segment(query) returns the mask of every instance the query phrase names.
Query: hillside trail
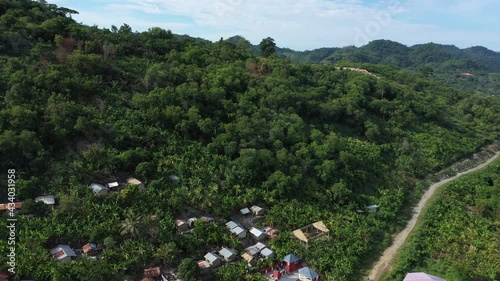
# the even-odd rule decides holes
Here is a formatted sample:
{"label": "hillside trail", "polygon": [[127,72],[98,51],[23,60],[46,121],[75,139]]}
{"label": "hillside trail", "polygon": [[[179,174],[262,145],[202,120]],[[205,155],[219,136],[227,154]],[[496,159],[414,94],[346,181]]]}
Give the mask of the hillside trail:
{"label": "hillside trail", "polygon": [[396,237],[390,247],[386,249],[381,257],[369,274],[368,279],[370,281],[378,281],[381,276],[389,266],[396,253],[404,243],[409,234],[413,229],[420,215],[422,210],[434,193],[439,187],[460,177],[463,175],[482,169],[493,161],[500,155],[500,151],[497,151],[494,155],[485,162],[471,169],[458,173],[454,176],[432,184],[422,197],[415,208],[414,206],[412,218],[408,222],[406,226]]}

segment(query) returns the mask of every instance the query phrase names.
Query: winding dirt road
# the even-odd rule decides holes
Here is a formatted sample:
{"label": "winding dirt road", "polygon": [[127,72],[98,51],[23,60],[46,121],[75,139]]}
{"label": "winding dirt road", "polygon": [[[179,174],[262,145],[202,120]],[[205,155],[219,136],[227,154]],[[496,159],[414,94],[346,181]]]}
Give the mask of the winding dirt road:
{"label": "winding dirt road", "polygon": [[499,151],[485,162],[475,167],[460,173],[458,173],[454,176],[440,181],[431,185],[427,191],[424,194],[418,204],[413,210],[413,215],[407,225],[396,237],[390,247],[386,249],[381,257],[374,267],[369,275],[368,280],[373,281],[378,281],[381,276],[387,269],[398,250],[402,246],[409,234],[413,229],[419,217],[422,210],[434,193],[437,188],[464,175],[478,170],[486,166],[496,159],[500,155],[500,151]]}

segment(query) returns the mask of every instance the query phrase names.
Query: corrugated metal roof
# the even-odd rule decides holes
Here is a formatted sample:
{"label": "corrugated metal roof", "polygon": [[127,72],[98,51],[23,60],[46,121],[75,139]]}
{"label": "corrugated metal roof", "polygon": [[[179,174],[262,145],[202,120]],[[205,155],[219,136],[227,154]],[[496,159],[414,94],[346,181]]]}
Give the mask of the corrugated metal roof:
{"label": "corrugated metal roof", "polygon": [[319,277],[319,274],[315,272],[315,271],[308,267],[303,267],[298,270],[299,275],[301,275],[306,278],[311,279],[315,279],[313,278]]}
{"label": "corrugated metal roof", "polygon": [[283,261],[289,263],[293,263],[301,260],[301,258],[293,254],[290,254],[286,256],[283,259]]}
{"label": "corrugated metal roof", "polygon": [[155,268],[150,268],[144,269],[144,275],[147,277],[156,277],[160,275],[161,274],[160,269],[159,267],[153,267]]}
{"label": "corrugated metal roof", "polygon": [[271,249],[267,248],[265,248],[261,250],[260,254],[265,257],[270,257],[274,255],[274,253]]}
{"label": "corrugated metal roof", "polygon": [[265,235],[265,233],[261,230],[257,228],[253,227],[250,229],[250,233],[255,236],[258,237],[266,236]]}
{"label": "corrugated metal roof", "polygon": [[48,195],[44,196],[40,196],[35,198],[35,202],[42,202],[47,205],[54,205],[55,203],[55,199],[53,195]]}
{"label": "corrugated metal roof", "polygon": [[239,234],[243,233],[247,231],[243,228],[238,226],[236,227],[231,229],[230,231],[233,233],[237,235],[241,235]]}
{"label": "corrugated metal roof", "polygon": [[219,251],[219,254],[225,258],[226,259],[230,258],[237,255],[237,252],[231,249],[224,247]]}
{"label": "corrugated metal roof", "polygon": [[208,253],[204,256],[205,260],[206,260],[211,264],[218,260],[221,260],[221,256],[220,258],[217,254],[210,252]]}
{"label": "corrugated metal roof", "polygon": [[251,213],[251,212],[249,208],[244,208],[240,210],[240,212],[242,215],[246,215]]}
{"label": "corrugated metal roof", "polygon": [[210,267],[210,265],[207,261],[203,260],[199,260],[201,261],[198,261],[198,265],[200,269],[206,269]]}
{"label": "corrugated metal roof", "polygon": [[82,248],[83,252],[86,253],[87,253],[93,250],[96,250],[97,248],[96,244],[92,243],[89,243],[85,245]]}
{"label": "corrugated metal roof", "polygon": [[54,258],[58,259],[62,259],[68,256],[73,257],[77,256],[76,255],[76,253],[72,250],[70,246],[66,245],[57,245],[56,247],[50,250],[50,251]]}
{"label": "corrugated metal roof", "polygon": [[235,228],[239,226],[239,224],[233,221],[230,221],[226,223],[226,227],[230,229],[231,229]]}

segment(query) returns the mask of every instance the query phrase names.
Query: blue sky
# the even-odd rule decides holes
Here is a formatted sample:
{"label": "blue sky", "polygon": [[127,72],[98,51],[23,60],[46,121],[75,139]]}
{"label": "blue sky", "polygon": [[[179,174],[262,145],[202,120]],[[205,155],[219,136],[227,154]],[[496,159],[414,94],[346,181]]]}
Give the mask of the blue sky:
{"label": "blue sky", "polygon": [[452,44],[462,48],[480,45],[500,52],[500,15],[500,1],[496,0],[85,0],[47,0],[51,3],[76,10],[80,13],[72,18],[85,24],[108,28],[112,25],[119,27],[124,23],[130,25],[134,31],[145,31],[152,27],[157,26],[179,34],[186,34],[211,40],[217,40],[235,35],[240,35],[257,45],[261,39],[269,36],[275,39],[278,46],[299,50],[313,49],[321,47],[340,47],[350,45],[360,46],[377,39],[389,39],[408,45],[432,42],[444,44]]}

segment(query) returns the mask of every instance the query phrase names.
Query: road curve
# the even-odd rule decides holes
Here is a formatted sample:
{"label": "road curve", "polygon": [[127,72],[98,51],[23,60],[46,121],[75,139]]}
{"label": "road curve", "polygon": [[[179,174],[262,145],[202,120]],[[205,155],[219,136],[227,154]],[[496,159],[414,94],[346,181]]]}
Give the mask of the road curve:
{"label": "road curve", "polygon": [[424,194],[418,204],[413,210],[413,216],[408,222],[406,227],[397,235],[390,247],[386,249],[381,257],[372,270],[369,275],[368,280],[373,281],[378,281],[381,276],[385,271],[401,246],[403,245],[409,234],[413,229],[419,217],[421,212],[438,187],[439,187],[464,175],[481,169],[489,164],[493,161],[500,155],[500,151],[499,151],[485,162],[475,167],[460,173],[458,173],[454,176],[440,181],[431,185],[427,191]]}

